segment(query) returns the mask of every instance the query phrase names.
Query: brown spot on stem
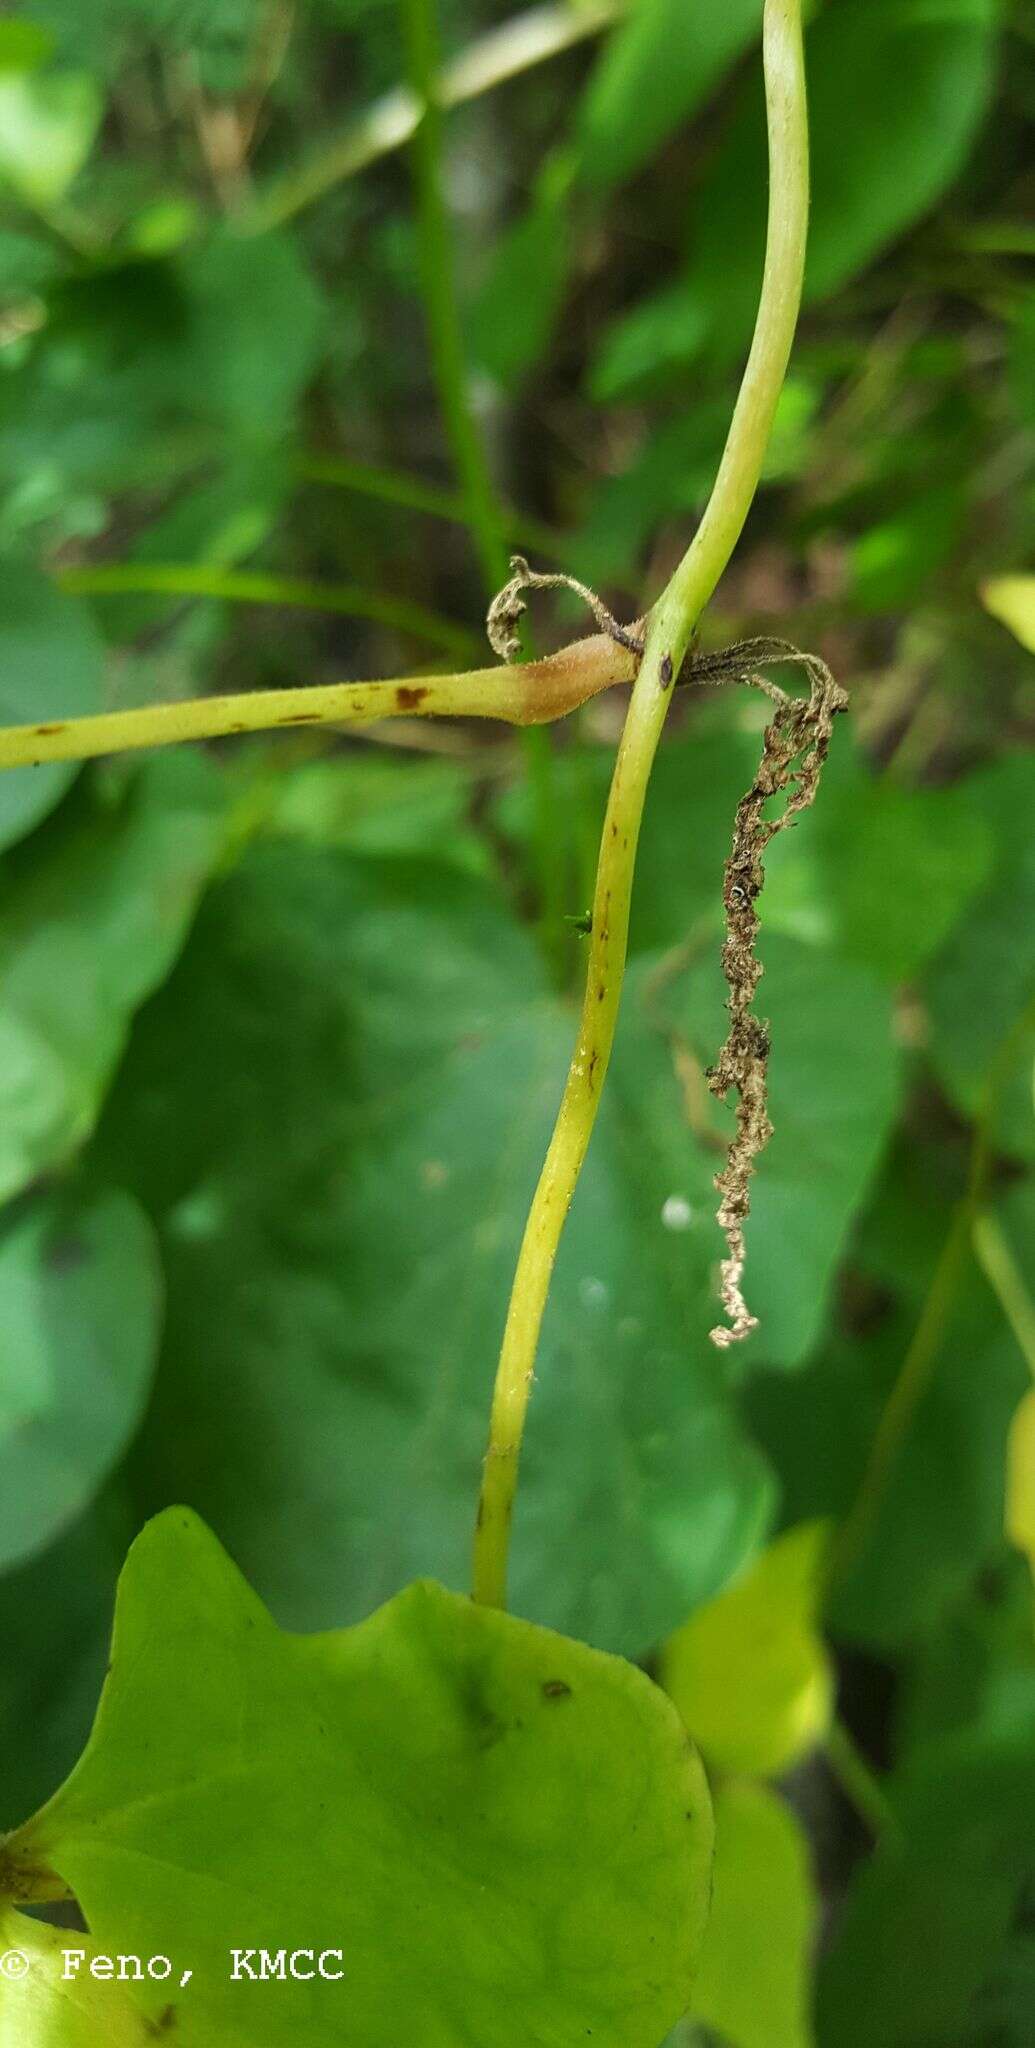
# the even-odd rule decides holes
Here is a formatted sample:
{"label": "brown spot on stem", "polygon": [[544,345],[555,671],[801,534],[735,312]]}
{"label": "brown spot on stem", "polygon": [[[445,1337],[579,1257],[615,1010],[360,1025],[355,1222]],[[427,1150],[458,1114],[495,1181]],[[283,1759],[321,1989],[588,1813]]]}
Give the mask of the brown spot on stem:
{"label": "brown spot on stem", "polygon": [[659,674],[662,689],[667,690],[673,681],[673,664],[671,654],[666,652],[662,657]]}
{"label": "brown spot on stem", "polygon": [[39,724],[34,728],[36,736],[45,737],[53,736],[61,733],[66,729],[64,721],[46,724]]}
{"label": "brown spot on stem", "polygon": [[419,708],[428,695],[428,688],[424,686],[412,686],[399,684],[395,692],[395,700],[397,708],[401,711],[413,711]]}

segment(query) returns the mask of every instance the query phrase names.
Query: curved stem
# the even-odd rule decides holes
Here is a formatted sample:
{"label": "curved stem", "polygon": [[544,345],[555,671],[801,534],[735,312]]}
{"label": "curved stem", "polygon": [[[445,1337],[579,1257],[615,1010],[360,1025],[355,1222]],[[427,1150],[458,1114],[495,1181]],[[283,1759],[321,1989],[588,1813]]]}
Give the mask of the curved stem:
{"label": "curved stem", "polygon": [[[402,0],[411,87],[423,111],[416,125],[413,148],[416,189],[420,268],[438,395],[466,507],[466,521],[477,553],[488,598],[508,579],[509,562],[505,539],[506,519],[498,503],[469,399],[469,384],[456,283],[453,242],[442,181],[444,100],[439,69],[434,0]],[[554,791],[552,752],[546,732],[527,732],[522,744],[532,803],[537,866],[547,950],[555,960],[564,904],[564,863]]]}
{"label": "curved stem", "polygon": [[845,1723],[836,1717],[831,1722],[823,1745],[829,1767],[845,1795],[876,1840],[885,1835],[896,1839],[900,1832],[896,1815],[878,1776],[860,1750]]}
{"label": "curved stem", "polygon": [[801,294],[808,209],[808,145],[800,0],[764,0],[764,49],[770,165],[768,240],[760,303],[752,346],[712,495],[694,539],[649,618],[645,650],[618,751],[599,855],[587,984],[577,1039],[559,1114],[522,1240],[497,1372],[474,1545],[474,1598],[487,1605],[505,1606],[509,1538],[520,1451],[543,1312],[560,1236],[590,1138],[614,1039],[625,962],[634,861],[649,776],[672,692],[672,688],[698,620],[730,557],[754,496],[790,352]]}
{"label": "curved stem", "polygon": [[[475,99],[609,27],[623,11],[622,0],[557,0],[557,4],[537,5],[486,32],[436,75],[436,90],[440,104],[447,109]],[[395,87],[334,138],[320,144],[306,162],[276,180],[239,215],[238,226],[243,232],[260,233],[285,223],[340,182],[357,174],[411,140],[421,119],[421,95],[406,87]]]}
{"label": "curved stem", "polygon": [[1035,1380],[1035,1305],[1002,1226],[992,1212],[987,1210],[975,1216],[972,1229],[974,1251],[985,1277],[995,1296],[1020,1350]]}
{"label": "curved stem", "polygon": [[0,729],[0,770],[61,760],[79,760],[117,752],[289,727],[363,724],[395,716],[489,717],[522,727],[550,722],[567,714],[603,689],[632,679],[636,660],[626,649],[601,633],[582,640],[538,662],[437,675],[242,693]]}

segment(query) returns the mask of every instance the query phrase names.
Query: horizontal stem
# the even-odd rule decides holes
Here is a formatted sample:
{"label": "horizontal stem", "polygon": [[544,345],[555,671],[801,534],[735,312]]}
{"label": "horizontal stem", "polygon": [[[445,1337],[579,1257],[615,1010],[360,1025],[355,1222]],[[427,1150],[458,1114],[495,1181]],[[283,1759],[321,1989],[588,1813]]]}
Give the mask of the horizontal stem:
{"label": "horizontal stem", "polygon": [[85,759],[118,752],[290,727],[364,724],[395,716],[486,717],[518,726],[545,724],[565,715],[603,689],[633,679],[635,657],[603,634],[591,636],[535,663],[491,667],[442,676],[398,678],[207,697],[135,709],[0,729],[0,770],[55,761]]}
{"label": "horizontal stem", "polygon": [[470,653],[476,639],[468,628],[445,619],[414,601],[369,592],[349,585],[326,585],[309,580],[259,572],[231,570],[203,564],[164,564],[140,562],[58,569],[54,578],[68,593],[89,596],[147,594],[202,598],[241,603],[306,609],[362,618],[414,636],[448,653]]}
{"label": "horizontal stem", "polygon": [[[444,110],[469,102],[604,30],[624,12],[621,0],[582,0],[582,4],[551,4],[536,6],[487,32],[441,70],[436,99]],[[340,133],[316,148],[306,163],[272,182],[241,215],[237,226],[246,233],[259,233],[286,222],[333,187],[403,147],[414,136],[424,111],[420,98],[408,87],[395,87]]]}

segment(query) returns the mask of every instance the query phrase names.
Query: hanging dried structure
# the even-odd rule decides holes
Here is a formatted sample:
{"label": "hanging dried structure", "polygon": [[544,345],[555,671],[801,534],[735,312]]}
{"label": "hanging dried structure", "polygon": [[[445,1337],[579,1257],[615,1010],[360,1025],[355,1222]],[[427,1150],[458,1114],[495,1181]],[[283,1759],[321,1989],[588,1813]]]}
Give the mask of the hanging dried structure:
{"label": "hanging dried structure", "polygon": [[[768,1113],[769,1025],[754,1013],[754,995],[763,970],[756,951],[759,922],[756,904],[764,882],[764,855],[770,841],[813,802],[836,716],[847,708],[847,697],[821,659],[781,640],[766,638],[744,642],[712,655],[692,657],[688,680],[716,684],[743,682],[762,689],[776,709],[764,735],[762,756],[752,785],[738,804],[731,852],[725,866],[723,892],[726,934],[721,961],[728,988],[729,1032],[715,1064],[707,1073],[711,1092],[721,1099],[737,1090],[736,1129],[725,1165],[715,1180],[721,1198],[717,1220],[726,1238],[727,1254],[720,1271],[720,1295],[728,1321],[711,1330],[712,1341],[723,1349],[747,1336],[757,1325],[744,1299],[745,1225],[750,1208],[750,1183],[758,1157],[773,1132]],[[808,698],[792,697],[759,672],[762,664],[792,663],[804,668],[810,685]],[[784,798],[777,815],[767,815],[767,807]]]}

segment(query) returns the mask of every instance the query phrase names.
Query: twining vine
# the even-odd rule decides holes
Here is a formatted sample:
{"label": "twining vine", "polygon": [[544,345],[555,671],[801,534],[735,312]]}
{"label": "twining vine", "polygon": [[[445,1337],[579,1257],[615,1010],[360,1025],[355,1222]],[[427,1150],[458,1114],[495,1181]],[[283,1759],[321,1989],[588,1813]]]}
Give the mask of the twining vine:
{"label": "twining vine", "polygon": [[[509,1540],[521,1445],[544,1307],[560,1237],[590,1139],[614,1040],[625,964],[635,855],[650,773],[676,684],[748,683],[761,688],[774,706],[755,779],[738,806],[723,888],[726,923],[723,963],[728,989],[729,1033],[708,1078],[716,1096],[737,1096],[735,1136],[716,1182],[727,1251],[719,1286],[727,1321],[711,1332],[718,1346],[730,1345],[756,1326],[744,1297],[745,1224],[755,1161],[770,1133],[767,1105],[768,1027],[753,1009],[759,979],[757,906],[768,842],[812,802],[837,713],[847,700],[821,660],[777,639],[759,639],[706,655],[696,651],[697,624],[735,547],[754,497],[790,353],[801,295],[808,207],[808,145],[800,0],[764,0],[763,42],[770,172],[766,259],[755,332],[713,491],[692,542],[659,599],[644,617],[623,626],[584,584],[531,570],[520,556],[489,610],[488,631],[500,665],[468,671],[225,696],[0,730],[0,769],[284,727],[359,724],[394,716],[476,716],[530,728],[563,717],[606,687],[633,683],[604,820],[589,933],[589,958],[581,1017],[562,1101],[520,1247],[497,1370],[474,1544],[473,1595],[482,1604],[505,1607]],[[526,591],[559,583],[571,585],[590,607],[599,631],[539,661],[515,662]],[[409,0],[412,72],[428,85],[434,57],[422,0]],[[422,177],[430,255],[437,246],[441,219],[433,183],[434,109],[431,99]],[[453,300],[440,309],[440,382],[455,385]],[[792,697],[760,671],[784,662],[805,668],[810,694]],[[484,559],[496,561],[497,533],[485,501],[479,503]],[[470,501],[482,469],[459,462]]]}

